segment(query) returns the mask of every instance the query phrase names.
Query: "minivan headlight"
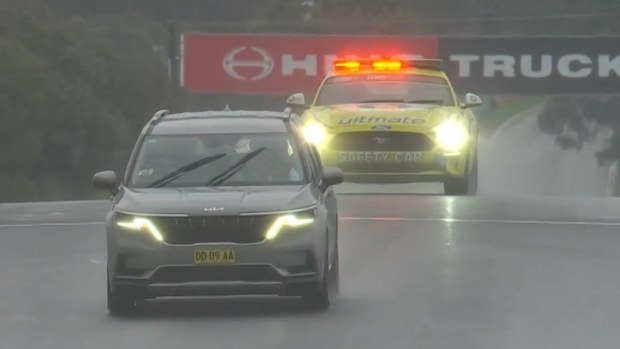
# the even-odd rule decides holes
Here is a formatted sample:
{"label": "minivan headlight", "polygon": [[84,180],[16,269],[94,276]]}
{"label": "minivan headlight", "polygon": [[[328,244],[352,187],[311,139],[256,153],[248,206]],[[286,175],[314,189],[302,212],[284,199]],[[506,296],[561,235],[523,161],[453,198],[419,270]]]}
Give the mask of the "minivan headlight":
{"label": "minivan headlight", "polygon": [[267,231],[265,237],[266,240],[273,240],[279,236],[281,232],[286,230],[288,228],[292,228],[305,226],[314,223],[314,216],[302,214],[291,213],[289,214],[284,214],[276,218],[272,224]]}
{"label": "minivan headlight", "polygon": [[116,222],[118,226],[128,231],[139,232],[147,233],[155,240],[159,242],[164,242],[164,237],[154,223],[150,219],[142,217],[135,217],[131,218],[125,218]]}

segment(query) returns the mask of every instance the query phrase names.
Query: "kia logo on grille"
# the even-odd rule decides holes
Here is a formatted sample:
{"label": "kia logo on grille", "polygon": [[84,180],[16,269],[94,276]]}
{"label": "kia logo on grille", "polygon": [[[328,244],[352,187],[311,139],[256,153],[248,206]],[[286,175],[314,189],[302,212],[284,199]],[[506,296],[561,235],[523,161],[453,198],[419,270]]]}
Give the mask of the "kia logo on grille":
{"label": "kia logo on grille", "polygon": [[[247,79],[254,81],[263,79],[270,75],[274,68],[274,59],[263,49],[254,46],[250,47],[242,47],[234,49],[225,55],[223,62],[223,66],[227,74],[235,79],[246,81]],[[252,69],[256,72],[251,73]]]}
{"label": "kia logo on grille", "polygon": [[388,143],[390,140],[390,138],[380,137],[374,137],[375,142],[381,145]]}

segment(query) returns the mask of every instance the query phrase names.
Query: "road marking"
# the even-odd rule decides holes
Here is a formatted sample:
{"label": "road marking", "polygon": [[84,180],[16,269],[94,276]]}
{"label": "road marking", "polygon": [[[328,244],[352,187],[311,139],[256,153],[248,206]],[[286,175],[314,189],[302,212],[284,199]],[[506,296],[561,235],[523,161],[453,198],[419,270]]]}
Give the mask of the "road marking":
{"label": "road marking", "polygon": [[[514,220],[492,219],[471,219],[449,218],[418,218],[396,217],[340,217],[339,221],[372,221],[395,222],[430,222],[453,223],[480,223],[503,224],[520,224],[543,225],[570,225],[593,226],[620,226],[620,222],[575,221],[561,221],[539,220]],[[18,228],[41,227],[86,226],[94,226],[105,225],[105,222],[75,222],[73,223],[43,223],[21,224],[0,224],[0,228]]]}
{"label": "road marking", "polygon": [[95,258],[90,258],[89,261],[94,264],[99,265],[103,265],[106,263],[103,261],[99,260]]}
{"label": "road marking", "polygon": [[395,217],[340,217],[340,221],[375,221],[398,222],[430,222],[453,223],[481,223],[504,224],[521,224],[544,225],[572,225],[595,226],[620,226],[620,222],[607,222],[585,221],[557,221],[535,220],[512,220],[490,219],[470,219],[448,218],[417,218]]}
{"label": "road marking", "polygon": [[32,220],[35,216],[34,214],[21,214],[23,215],[19,215],[19,220],[28,221],[28,220]]}
{"label": "road marking", "polygon": [[36,206],[48,207],[69,206],[79,206],[91,204],[104,204],[110,202],[107,200],[78,200],[74,201],[52,201],[32,202],[10,203],[0,203],[0,207],[28,207],[30,208]]}
{"label": "road marking", "polygon": [[74,226],[88,226],[101,225],[105,225],[105,222],[90,222],[58,223],[48,223],[42,222],[44,223],[17,224],[0,224],[0,228],[17,228],[40,227],[53,227]]}

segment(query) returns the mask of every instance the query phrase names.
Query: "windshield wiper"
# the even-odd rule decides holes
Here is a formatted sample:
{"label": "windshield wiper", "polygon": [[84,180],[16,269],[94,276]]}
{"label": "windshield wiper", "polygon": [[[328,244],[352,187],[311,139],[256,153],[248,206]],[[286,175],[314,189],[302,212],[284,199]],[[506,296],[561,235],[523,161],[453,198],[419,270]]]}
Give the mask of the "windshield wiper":
{"label": "windshield wiper", "polygon": [[377,99],[375,100],[365,100],[358,103],[406,103],[406,101],[402,99]]}
{"label": "windshield wiper", "polygon": [[365,100],[358,103],[400,103],[421,104],[437,104],[444,105],[444,100],[430,99],[412,100],[406,101],[402,99],[379,99],[375,100]]}
{"label": "windshield wiper", "polygon": [[406,102],[406,103],[417,104],[436,104],[443,105],[445,101],[441,100],[431,99],[427,99],[425,100],[411,100]]}
{"label": "windshield wiper", "polygon": [[266,149],[265,147],[261,147],[249,153],[243,157],[238,161],[227,169],[214,177],[205,184],[205,186],[216,186],[224,182],[233,176],[239,171],[243,168],[243,166],[256,156]]}
{"label": "windshield wiper", "polygon": [[220,153],[215,155],[207,157],[201,159],[186,165],[174,171],[155,181],[148,185],[149,188],[161,187],[177,179],[186,173],[194,170],[198,168],[206,165],[221,158],[226,156],[226,153]]}

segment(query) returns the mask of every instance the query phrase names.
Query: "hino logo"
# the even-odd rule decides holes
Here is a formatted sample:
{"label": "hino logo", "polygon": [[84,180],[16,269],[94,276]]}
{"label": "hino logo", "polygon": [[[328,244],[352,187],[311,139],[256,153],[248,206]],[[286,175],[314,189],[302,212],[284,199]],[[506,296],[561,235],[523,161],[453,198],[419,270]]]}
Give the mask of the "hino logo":
{"label": "hino logo", "polygon": [[[242,47],[232,50],[224,57],[223,66],[228,75],[238,80],[250,80],[254,81],[263,79],[270,75],[274,68],[274,60],[266,51],[260,48],[251,46],[253,47]],[[250,75],[251,76],[246,76],[247,72],[244,69],[244,76],[239,72],[240,68],[256,68],[258,72]],[[252,52],[259,55],[254,59],[242,59],[238,57],[247,52]],[[246,54],[247,57],[250,54]]]}
{"label": "hino logo", "polygon": [[210,207],[208,208],[204,208],[204,211],[207,212],[217,212],[224,211],[224,207]]}
{"label": "hino logo", "polygon": [[613,76],[620,77],[620,55],[606,55],[590,56],[582,54],[568,54],[560,56],[548,55],[536,55],[526,54],[518,56],[501,54],[491,55],[462,54],[462,55],[450,55],[449,61],[458,63],[459,78],[467,78],[472,76],[472,69],[481,70],[483,78],[493,78],[497,77],[508,78],[518,78],[522,77],[534,79],[540,79],[549,77],[553,75],[559,75],[565,78],[575,79],[586,78],[593,76],[604,78]]}

